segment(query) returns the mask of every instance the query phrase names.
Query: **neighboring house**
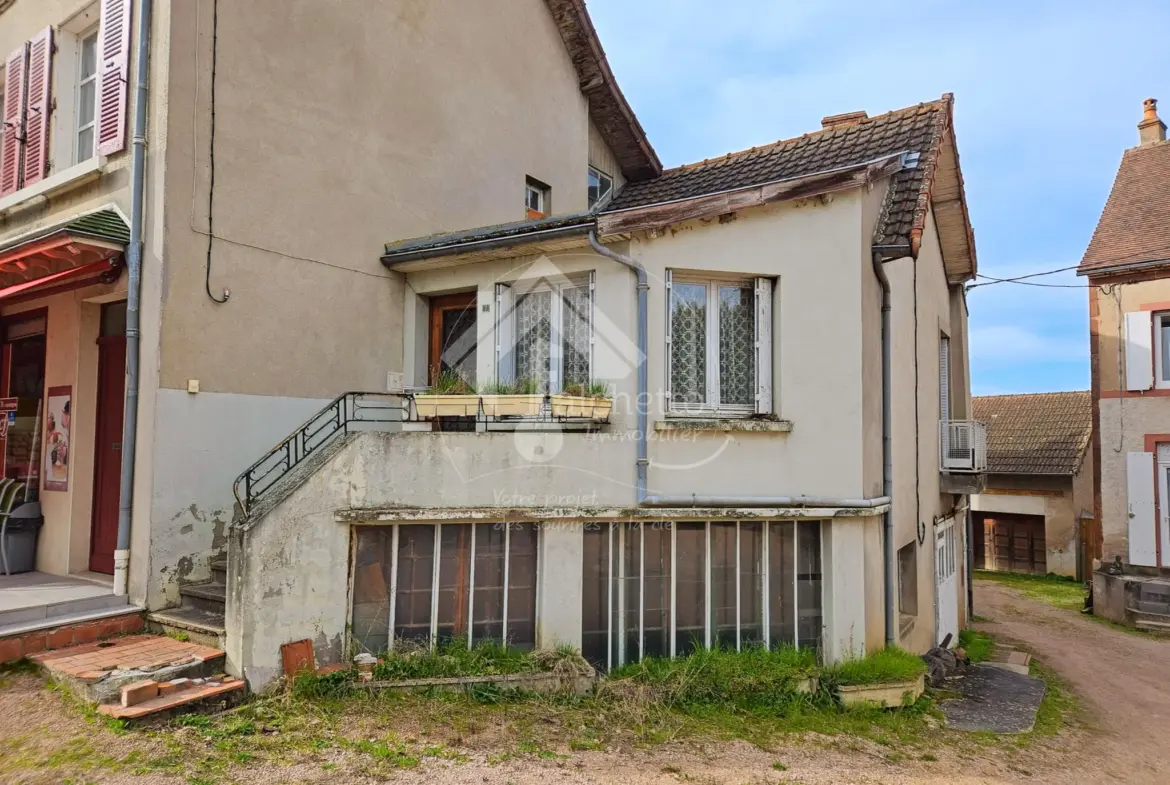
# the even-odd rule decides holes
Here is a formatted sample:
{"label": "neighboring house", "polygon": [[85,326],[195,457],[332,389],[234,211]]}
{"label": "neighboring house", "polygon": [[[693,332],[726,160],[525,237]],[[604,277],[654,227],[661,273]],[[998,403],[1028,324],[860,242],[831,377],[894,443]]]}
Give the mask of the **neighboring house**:
{"label": "neighboring house", "polygon": [[1170,360],[1170,145],[1154,99],[1147,99],[1139,129],[1139,145],[1124,152],[1116,180],[1078,272],[1090,283],[1089,296],[1097,512],[1102,538],[1096,554],[1104,563],[1094,575],[1094,611],[1115,620],[1155,626],[1165,624],[1170,616],[1170,584],[1144,580],[1165,575],[1170,563]]}
{"label": "neighboring house", "polygon": [[985,492],[972,496],[974,566],[978,569],[1040,574],[1052,573],[1086,579],[1091,570],[1092,528],[1094,509],[1091,394],[1087,391],[974,397],[974,418],[987,426],[987,486]]}
{"label": "neighboring house", "polygon": [[[922,652],[966,623],[968,494],[983,488],[984,428],[971,420],[963,284],[976,274],[949,95],[872,118],[861,112],[824,118],[823,129],[792,139],[600,188],[592,210],[546,208],[561,201],[540,170],[528,171],[530,220],[391,242],[381,261],[406,282],[401,309],[404,393],[344,395],[240,478],[242,512],[229,541],[227,624],[229,666],[258,687],[279,674],[281,643],[310,637],[320,662],[334,661],[357,649],[380,652],[402,640],[506,639],[520,646],[576,645],[601,669],[653,655],[671,656],[705,645],[791,644],[816,648],[830,662],[894,643]],[[558,14],[583,83],[599,90],[614,82],[580,3],[565,3]],[[599,384],[614,403],[601,409],[560,396]],[[586,151],[565,148],[563,165],[585,169]],[[451,395],[414,395],[432,384]],[[650,149],[642,135],[628,150]]]}

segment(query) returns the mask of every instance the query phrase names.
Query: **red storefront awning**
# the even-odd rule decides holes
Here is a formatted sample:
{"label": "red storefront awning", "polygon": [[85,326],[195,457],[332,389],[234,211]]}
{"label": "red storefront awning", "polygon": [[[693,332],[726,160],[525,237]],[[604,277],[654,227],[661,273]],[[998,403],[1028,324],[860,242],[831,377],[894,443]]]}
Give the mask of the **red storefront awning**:
{"label": "red storefront awning", "polygon": [[111,283],[120,273],[124,251],[129,239],[129,231],[125,221],[116,210],[106,209],[91,213],[12,239],[0,245],[0,302],[22,295],[34,295],[42,291],[65,285],[76,285],[89,281]]}

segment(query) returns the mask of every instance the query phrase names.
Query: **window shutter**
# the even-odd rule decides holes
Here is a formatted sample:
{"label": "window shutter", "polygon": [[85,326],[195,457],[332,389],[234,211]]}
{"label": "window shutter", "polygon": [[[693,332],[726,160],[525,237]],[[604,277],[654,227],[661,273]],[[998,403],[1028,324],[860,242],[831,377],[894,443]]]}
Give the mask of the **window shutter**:
{"label": "window shutter", "polygon": [[514,349],[515,345],[514,310],[514,294],[511,286],[506,284],[496,284],[496,322],[495,341],[497,372],[497,381],[501,383],[510,383],[514,381],[515,371]]}
{"label": "window shutter", "polygon": [[756,374],[755,411],[759,414],[770,414],[773,410],[773,343],[772,338],[773,316],[772,312],[773,296],[773,285],[771,280],[766,278],[756,278],[755,283],[755,336]]}
{"label": "window shutter", "polygon": [[672,347],[673,337],[672,314],[672,270],[668,269],[665,272],[665,285],[666,299],[665,318],[666,322],[665,327],[666,344],[665,349],[665,405],[669,410],[672,400],[671,384],[672,378]]}
{"label": "window shutter", "polygon": [[589,343],[588,366],[588,380],[590,383],[594,381],[596,372],[595,361],[595,346],[596,342],[595,327],[595,304],[596,300],[595,283],[595,271],[590,270],[588,277],[588,290],[589,294],[588,315],[588,337]]}
{"label": "window shutter", "polygon": [[1150,389],[1153,385],[1152,320],[1152,314],[1147,311],[1125,313],[1125,371],[1126,389],[1130,391],[1142,391]]}
{"label": "window shutter", "polygon": [[53,46],[52,27],[48,27],[28,43],[27,87],[25,131],[25,143],[22,187],[34,184],[46,176],[49,163],[48,159],[50,116],[52,109],[51,86],[51,75]]}
{"label": "window shutter", "polygon": [[950,390],[949,337],[941,335],[939,346],[939,384],[940,406],[940,420],[946,422],[951,419]]}
{"label": "window shutter", "polygon": [[20,181],[24,143],[23,131],[25,111],[25,78],[28,47],[27,42],[8,56],[5,62],[4,77],[5,81],[2,134],[0,138],[0,197],[16,192],[20,186]]}
{"label": "window shutter", "polygon": [[1154,454],[1146,452],[1132,452],[1127,454],[1127,485],[1129,564],[1141,566],[1157,566],[1157,555],[1154,492]]}
{"label": "window shutter", "polygon": [[125,149],[129,66],[130,29],[132,0],[101,0],[99,40],[99,65],[96,122],[97,128],[97,154],[107,156]]}

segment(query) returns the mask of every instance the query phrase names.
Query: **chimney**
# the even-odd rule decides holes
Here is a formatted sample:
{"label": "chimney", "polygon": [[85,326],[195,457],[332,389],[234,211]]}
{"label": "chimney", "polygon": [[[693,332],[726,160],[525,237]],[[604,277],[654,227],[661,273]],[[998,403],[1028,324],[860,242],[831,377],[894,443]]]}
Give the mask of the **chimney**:
{"label": "chimney", "polygon": [[1157,99],[1149,98],[1144,101],[1144,115],[1142,120],[1138,125],[1140,145],[1144,146],[1165,141],[1167,127],[1160,119],[1157,112]]}
{"label": "chimney", "polygon": [[841,128],[855,125],[861,121],[868,118],[867,111],[855,111],[846,113],[828,116],[822,118],[822,128],[826,130],[836,128]]}

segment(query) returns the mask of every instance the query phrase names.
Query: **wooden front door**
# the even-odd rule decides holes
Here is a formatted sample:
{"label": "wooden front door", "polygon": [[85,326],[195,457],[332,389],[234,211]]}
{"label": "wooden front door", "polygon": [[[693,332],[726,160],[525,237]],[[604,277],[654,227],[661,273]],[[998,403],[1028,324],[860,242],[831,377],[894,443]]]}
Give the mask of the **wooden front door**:
{"label": "wooden front door", "polygon": [[456,372],[471,388],[476,384],[477,346],[477,300],[475,292],[430,298],[430,318],[428,381],[433,385],[444,372]]}
{"label": "wooden front door", "polygon": [[125,386],[126,344],[125,335],[105,335],[98,339],[99,355],[97,413],[95,441],[95,466],[90,557],[90,570],[111,575],[114,570],[114,552],[116,548],[119,511]]}

